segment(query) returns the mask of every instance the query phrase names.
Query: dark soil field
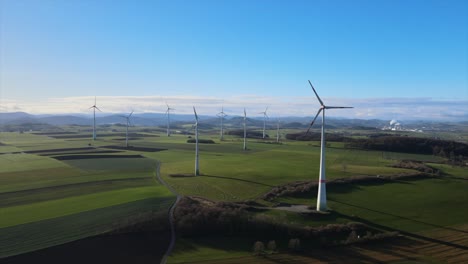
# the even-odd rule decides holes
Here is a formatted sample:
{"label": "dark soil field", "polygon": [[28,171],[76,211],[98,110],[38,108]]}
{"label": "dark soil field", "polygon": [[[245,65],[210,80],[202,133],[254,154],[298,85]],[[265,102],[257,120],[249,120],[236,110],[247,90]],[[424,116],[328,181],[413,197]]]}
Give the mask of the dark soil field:
{"label": "dark soil field", "polygon": [[50,149],[36,150],[24,151],[24,153],[31,154],[38,154],[51,153],[51,152],[55,153],[73,151],[88,151],[96,149],[93,147],[83,147],[81,148],[66,148]]}
{"label": "dark soil field", "polygon": [[123,158],[144,158],[143,156],[139,155],[60,155],[62,156],[57,156],[53,157],[54,159],[61,160],[70,160],[89,159],[101,159],[110,158],[114,159]]}
{"label": "dark soil field", "polygon": [[[88,138],[92,138],[92,136],[87,134],[49,134],[46,136],[54,137],[52,138],[59,139],[69,139]],[[98,137],[124,137],[127,135],[124,133],[106,133],[102,134],[98,134]],[[136,133],[129,133],[128,136],[131,137],[137,138],[150,137],[160,137],[157,135],[146,134]]]}
{"label": "dark soil field", "polygon": [[159,263],[165,252],[171,235],[167,233],[141,232],[143,233],[133,233],[92,237],[53,247],[0,260],[1,263],[17,264],[28,263],[67,263],[72,264],[85,263],[89,264],[94,263]]}
{"label": "dark soil field", "polygon": [[162,148],[154,148],[146,147],[130,146],[126,147],[122,146],[103,146],[102,148],[114,149],[121,150],[141,151],[144,152],[157,152],[166,150],[168,149]]}

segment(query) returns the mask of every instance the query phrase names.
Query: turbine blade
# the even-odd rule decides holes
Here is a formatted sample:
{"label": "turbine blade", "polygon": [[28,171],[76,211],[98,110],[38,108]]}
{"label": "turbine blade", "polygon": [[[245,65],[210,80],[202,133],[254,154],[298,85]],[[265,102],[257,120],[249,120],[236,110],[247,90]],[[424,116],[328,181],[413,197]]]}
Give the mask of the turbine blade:
{"label": "turbine blade", "polygon": [[265,110],[265,114],[266,113],[269,107],[268,105]]}
{"label": "turbine blade", "polygon": [[324,109],[320,108],[317,113],[313,120],[309,126],[306,133],[305,132],[306,136],[309,132],[312,126],[320,113],[320,112]]}
{"label": "turbine blade", "polygon": [[132,115],[134,111],[132,109],[132,112],[128,115],[129,119]]}
{"label": "turbine blade", "polygon": [[333,106],[327,106],[324,108],[329,109],[336,109],[351,108],[355,108],[353,107],[347,107]]}
{"label": "turbine blade", "polygon": [[246,117],[246,109],[244,107],[244,120]]}
{"label": "turbine blade", "polygon": [[193,107],[194,112],[197,123],[198,123],[198,116],[196,112],[195,107]]}
{"label": "turbine blade", "polygon": [[324,103],[323,102],[318,95],[313,86],[310,80],[309,79],[309,83],[315,94],[318,100],[323,107],[324,105]]}
{"label": "turbine blade", "polygon": [[103,112],[96,106],[93,107],[95,108],[101,112]]}

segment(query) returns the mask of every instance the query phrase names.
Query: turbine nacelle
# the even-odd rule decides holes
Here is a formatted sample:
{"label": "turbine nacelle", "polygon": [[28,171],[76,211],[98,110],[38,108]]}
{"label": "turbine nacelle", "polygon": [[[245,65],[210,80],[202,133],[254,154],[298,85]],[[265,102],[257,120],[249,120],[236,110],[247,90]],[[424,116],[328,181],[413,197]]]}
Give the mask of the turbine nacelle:
{"label": "turbine nacelle", "polygon": [[89,109],[93,109],[92,108],[96,109],[101,112],[103,112],[95,105],[97,105],[96,98],[95,96],[95,102],[93,106],[89,107]]}
{"label": "turbine nacelle", "polygon": [[306,134],[308,134],[312,126],[316,120],[321,111],[323,111],[326,109],[338,109],[353,108],[353,107],[335,106],[326,106],[321,99],[313,86],[310,80],[309,79],[309,83],[318,100],[320,104],[320,107],[318,111],[308,128]]}

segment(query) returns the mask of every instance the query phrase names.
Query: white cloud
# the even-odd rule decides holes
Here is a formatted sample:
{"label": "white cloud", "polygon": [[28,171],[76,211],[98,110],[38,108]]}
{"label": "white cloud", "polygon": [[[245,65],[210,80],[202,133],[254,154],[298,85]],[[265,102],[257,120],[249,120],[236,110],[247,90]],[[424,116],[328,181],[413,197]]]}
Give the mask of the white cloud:
{"label": "white cloud", "polygon": [[[261,116],[260,112],[264,111],[265,107],[269,106],[269,117],[284,116],[314,116],[319,106],[316,97],[283,97],[248,95],[241,95],[227,98],[188,96],[97,96],[97,106],[102,110],[104,114],[128,112],[134,109],[136,113],[152,112],[161,113],[166,112],[166,102],[170,107],[175,109],[174,114],[192,114],[192,106],[196,106],[198,114],[213,115],[218,113],[223,105],[225,112],[229,115],[241,115],[245,106],[248,116]],[[459,120],[468,118],[468,100],[437,100],[429,98],[367,98],[357,99],[335,98],[321,98],[325,103],[334,106],[353,106],[353,109],[340,109],[327,111],[327,115],[333,117],[341,117],[370,119],[374,118],[389,119],[395,118],[399,120],[413,119]],[[32,101],[0,100],[0,112],[13,112],[22,111],[35,114],[91,113],[90,107],[94,104],[94,96],[81,96],[79,97],[51,98],[43,100]]]}

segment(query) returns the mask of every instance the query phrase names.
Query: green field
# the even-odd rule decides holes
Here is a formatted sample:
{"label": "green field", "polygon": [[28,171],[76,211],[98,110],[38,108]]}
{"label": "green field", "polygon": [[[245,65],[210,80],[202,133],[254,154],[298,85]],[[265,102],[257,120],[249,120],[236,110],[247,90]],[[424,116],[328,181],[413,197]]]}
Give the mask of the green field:
{"label": "green field", "polygon": [[[202,131],[202,138],[215,140],[215,144],[200,144],[200,171],[202,175],[198,177],[188,177],[194,170],[194,144],[186,143],[188,136],[175,134],[168,138],[162,133],[149,133],[129,142],[133,147],[158,148],[156,152],[107,148],[109,146],[123,147],[124,142],[110,132],[96,141],[81,137],[57,138],[27,133],[0,133],[0,178],[0,244],[2,249],[0,256],[7,256],[51,246],[107,232],[131,219],[136,214],[167,210],[176,197],[154,179],[157,161],[161,164],[160,171],[163,178],[180,194],[199,196],[218,201],[237,201],[254,200],[267,206],[273,203],[260,200],[263,195],[275,186],[297,181],[318,180],[319,142],[306,142],[284,141],[280,144],[259,140],[249,139],[247,152],[242,150],[242,140],[233,136],[226,136],[225,141],[220,142],[216,131]],[[330,214],[321,218],[273,209],[258,213],[285,223],[313,226],[354,221],[360,221],[382,229],[421,233],[437,228],[455,226],[468,223],[468,214],[462,209],[468,205],[466,168],[456,167],[439,163],[444,159],[430,155],[422,155],[349,149],[342,143],[331,142],[327,150],[326,170],[328,179],[362,176],[390,175],[411,173],[415,170],[389,167],[400,159],[420,160],[441,171],[444,178],[404,181],[382,184],[351,185],[330,187],[328,191]],[[228,240],[218,239],[179,239],[175,250],[169,260],[174,263],[219,258],[231,258],[250,255],[252,238],[233,238]],[[278,197],[274,202],[315,205],[315,195],[306,193],[301,197]]]}
{"label": "green field", "polygon": [[42,135],[11,133],[0,133],[0,154],[0,203],[0,243],[1,247],[0,256],[13,255],[64,243],[87,237],[105,233],[140,220],[136,220],[135,216],[148,213],[168,210],[175,198],[170,192],[155,179],[156,160],[144,157],[131,151],[92,148],[103,145],[109,145],[110,138],[92,142],[87,139],[74,140],[56,139]]}

